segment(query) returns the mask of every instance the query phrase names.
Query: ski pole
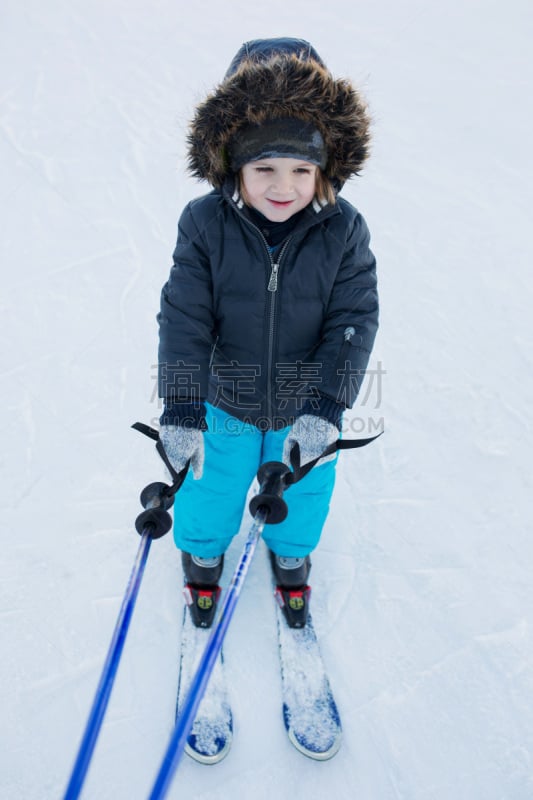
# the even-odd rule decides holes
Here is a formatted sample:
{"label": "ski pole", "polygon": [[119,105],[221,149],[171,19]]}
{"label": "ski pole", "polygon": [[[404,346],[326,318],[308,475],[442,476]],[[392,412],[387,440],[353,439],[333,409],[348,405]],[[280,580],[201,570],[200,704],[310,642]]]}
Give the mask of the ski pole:
{"label": "ski pole", "polygon": [[[135,524],[137,531],[142,537],[123,600],[97,690],[63,800],[76,800],[79,796],[85,779],[112,690],[148,556],[152,540],[159,538],[166,534],[172,526],[172,520],[168,511],[174,501],[174,495],[184,480],[189,465],[188,463],[180,473],[173,472],[174,483],[171,487],[159,482],[150,484],[142,491],[140,501],[145,510],[137,517]],[[137,429],[157,440],[157,432],[136,422]]]}
{"label": "ski pole", "polygon": [[63,800],[74,800],[78,798],[85,778],[108,703],[122,652],[126,636],[152,541],[151,526],[147,526],[143,532],[134,565],[117,621],[104,667],[95,695],[92,707],[66,792]]}
{"label": "ski pole", "polygon": [[254,517],[238,563],[220,611],[194,676],[152,789],[149,800],[160,800],[165,797],[184,750],[200,704],[203,697],[220,651],[258,542],[266,524],[281,522],[287,516],[287,507],[282,497],[285,486],[283,480],[290,469],[280,462],[268,462],[261,466],[257,476],[261,486],[259,494],[253,497],[250,503],[250,510]]}

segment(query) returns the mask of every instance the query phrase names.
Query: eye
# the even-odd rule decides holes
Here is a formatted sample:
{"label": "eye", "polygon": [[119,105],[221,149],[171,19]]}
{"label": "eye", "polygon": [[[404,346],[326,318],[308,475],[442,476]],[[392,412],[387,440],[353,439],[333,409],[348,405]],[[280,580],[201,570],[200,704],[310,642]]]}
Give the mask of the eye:
{"label": "eye", "polygon": [[272,168],[267,166],[257,166],[256,168],[255,166],[255,171],[259,173],[265,173],[272,172]]}
{"label": "eye", "polygon": [[300,167],[293,170],[298,174],[304,174],[308,175],[311,174],[311,169],[304,167]]}

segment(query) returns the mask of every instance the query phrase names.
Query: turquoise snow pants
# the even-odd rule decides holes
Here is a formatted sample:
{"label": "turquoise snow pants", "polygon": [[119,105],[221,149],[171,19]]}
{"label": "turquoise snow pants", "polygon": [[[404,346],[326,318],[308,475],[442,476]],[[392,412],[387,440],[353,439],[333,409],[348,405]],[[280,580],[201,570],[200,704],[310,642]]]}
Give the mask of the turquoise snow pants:
{"label": "turquoise snow pants", "polygon": [[[174,507],[174,537],[177,548],[204,558],[216,556],[225,552],[234,536],[239,530],[250,486],[261,464],[267,461],[281,461],[283,445],[288,429],[262,432],[254,425],[244,422],[206,403],[208,429],[204,435],[205,453],[204,473],[201,479],[194,480],[190,470],[183,485],[176,495]],[[284,498],[288,506],[288,516],[282,523],[265,526],[263,537],[268,547],[277,554],[286,557],[302,557],[310,553],[317,545],[328,513],[335,480],[336,459],[313,468],[307,476],[286,490]]]}

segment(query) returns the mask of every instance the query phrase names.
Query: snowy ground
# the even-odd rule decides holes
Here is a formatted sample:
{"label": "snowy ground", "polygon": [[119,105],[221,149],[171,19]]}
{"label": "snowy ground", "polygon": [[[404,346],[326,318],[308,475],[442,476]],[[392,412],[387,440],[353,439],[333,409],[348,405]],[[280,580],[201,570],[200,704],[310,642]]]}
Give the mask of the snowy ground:
{"label": "snowy ground", "polygon": [[[311,40],[336,75],[350,75],[368,94],[375,122],[374,153],[364,176],[343,192],[367,217],[379,263],[383,321],[371,366],[386,369],[381,388],[352,412],[354,433],[364,435],[383,418],[387,433],[372,447],[343,456],[333,511],[313,563],[314,610],[346,730],[343,748],[331,763],[308,762],[286,743],[280,715],[273,609],[264,550],[254,562],[226,644],[237,730],[233,751],[224,763],[207,769],[184,759],[170,791],[171,798],[283,800],[529,800],[533,795],[533,547],[531,531],[533,354],[530,222],[532,198],[531,42],[533,13],[529,2],[482,0],[349,2],[189,3],[168,0],[4,1],[0,13],[0,136],[2,225],[2,505],[0,707],[2,711],[0,794],[3,800],[52,800],[62,795],[93,696],[139,541],[132,529],[142,486],[165,476],[151,444],[128,428],[137,418],[148,422],[159,415],[153,395],[158,296],[169,269],[178,214],[186,201],[204,189],[184,176],[184,133],[193,105],[219,80],[241,41],[262,36],[295,35]],[[84,793],[87,800],[141,800],[147,796],[171,731],[178,653],[176,630],[181,608],[179,568],[170,536],[152,549],[114,692]],[[227,581],[242,545],[242,536],[229,553]]]}

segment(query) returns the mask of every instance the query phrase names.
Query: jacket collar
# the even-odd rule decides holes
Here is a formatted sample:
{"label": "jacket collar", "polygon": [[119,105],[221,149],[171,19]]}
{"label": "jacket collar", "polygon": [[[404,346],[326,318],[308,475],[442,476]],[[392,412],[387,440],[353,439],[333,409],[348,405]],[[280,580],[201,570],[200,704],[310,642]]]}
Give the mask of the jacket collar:
{"label": "jacket collar", "polygon": [[[315,197],[311,204],[302,212],[299,220],[292,233],[299,233],[308,229],[328,218],[340,213],[337,203],[333,205],[326,203],[321,205]],[[227,177],[222,187],[221,192],[225,199],[238,215],[244,218],[256,227],[257,227],[241,197],[234,175]]]}

